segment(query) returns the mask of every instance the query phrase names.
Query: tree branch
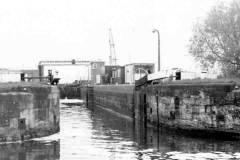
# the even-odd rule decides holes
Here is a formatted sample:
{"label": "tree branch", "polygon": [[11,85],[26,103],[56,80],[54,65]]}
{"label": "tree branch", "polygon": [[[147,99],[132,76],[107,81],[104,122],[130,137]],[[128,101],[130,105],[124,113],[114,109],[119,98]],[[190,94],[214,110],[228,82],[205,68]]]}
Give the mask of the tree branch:
{"label": "tree branch", "polygon": [[232,60],[226,59],[225,59],[219,55],[220,54],[216,52],[213,47],[208,40],[204,34],[201,30],[202,29],[199,30],[202,35],[203,38],[204,36],[204,39],[208,47],[214,55],[218,58],[217,61],[225,62],[229,63],[233,65],[239,65],[237,63],[230,61]]}

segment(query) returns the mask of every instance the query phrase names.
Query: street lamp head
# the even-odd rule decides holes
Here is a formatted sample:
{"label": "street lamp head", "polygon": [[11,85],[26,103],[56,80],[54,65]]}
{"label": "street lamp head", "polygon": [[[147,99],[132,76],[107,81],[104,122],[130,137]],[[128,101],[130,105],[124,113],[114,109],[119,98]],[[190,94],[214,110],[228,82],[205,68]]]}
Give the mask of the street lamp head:
{"label": "street lamp head", "polygon": [[154,33],[159,31],[157,29],[153,29],[152,32]]}

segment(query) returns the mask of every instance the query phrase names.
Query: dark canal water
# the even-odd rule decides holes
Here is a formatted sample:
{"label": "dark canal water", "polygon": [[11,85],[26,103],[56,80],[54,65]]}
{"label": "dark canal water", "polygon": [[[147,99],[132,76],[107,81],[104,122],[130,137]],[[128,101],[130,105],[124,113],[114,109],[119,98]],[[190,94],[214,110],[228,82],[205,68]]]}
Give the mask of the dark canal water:
{"label": "dark canal water", "polygon": [[61,132],[55,135],[23,142],[4,144],[0,144],[0,160],[53,160],[57,159],[64,160],[142,160],[173,159],[240,159],[240,141],[228,141],[192,138],[162,131],[158,132],[150,128],[148,129],[146,134],[142,134],[139,130],[136,130],[132,122],[123,119],[99,109],[90,110],[84,106],[68,105],[61,104]]}

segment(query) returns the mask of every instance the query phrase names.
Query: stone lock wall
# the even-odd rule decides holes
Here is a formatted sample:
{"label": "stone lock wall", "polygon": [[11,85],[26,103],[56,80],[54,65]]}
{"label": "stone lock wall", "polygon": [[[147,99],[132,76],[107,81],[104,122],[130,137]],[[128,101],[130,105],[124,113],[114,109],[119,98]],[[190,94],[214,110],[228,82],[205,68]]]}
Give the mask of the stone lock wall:
{"label": "stone lock wall", "polygon": [[178,83],[164,83],[157,85],[150,85],[140,91],[142,94],[146,94],[146,108],[147,120],[150,124],[157,125],[157,124],[164,125],[169,127],[185,129],[193,129],[209,131],[240,132],[240,90],[235,88],[237,84],[234,82],[209,82],[201,83],[192,81],[191,83],[186,83],[182,82]]}
{"label": "stone lock wall", "polygon": [[78,84],[68,85],[67,85],[62,84],[58,85],[58,87],[60,91],[60,97],[61,99],[68,98],[78,98],[84,95],[81,95],[81,90],[82,86]]}
{"label": "stone lock wall", "polygon": [[49,135],[55,133],[59,131],[59,114],[59,90],[54,86],[40,84],[28,83],[14,83],[12,84],[0,84],[0,141],[12,141],[21,140]]}
{"label": "stone lock wall", "polygon": [[224,134],[229,133],[234,136],[236,135],[240,135],[240,88],[240,84],[238,81],[224,80],[181,80],[183,81],[163,82],[157,84],[147,83],[136,87],[133,85],[102,85],[86,86],[79,87],[79,98],[85,100],[88,106],[99,106],[109,111],[113,111],[134,119],[136,126],[145,127],[149,124],[153,126],[164,126],[176,129],[190,130],[194,133],[197,133],[193,131],[204,131]]}
{"label": "stone lock wall", "polygon": [[94,95],[94,99],[95,105],[99,105],[105,108],[115,111],[119,113],[127,116],[133,118],[134,114],[134,85],[95,85],[93,88]]}

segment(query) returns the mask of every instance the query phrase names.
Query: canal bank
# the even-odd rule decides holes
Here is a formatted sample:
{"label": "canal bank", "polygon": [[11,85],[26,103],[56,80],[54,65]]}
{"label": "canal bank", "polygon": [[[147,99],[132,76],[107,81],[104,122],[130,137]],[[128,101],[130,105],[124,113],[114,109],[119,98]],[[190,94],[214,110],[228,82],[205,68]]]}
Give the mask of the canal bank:
{"label": "canal bank", "polygon": [[81,98],[86,100],[86,104],[93,104],[94,107],[99,106],[104,109],[114,111],[130,118],[138,125],[145,127],[148,125],[152,126],[156,128],[163,127],[180,131],[187,131],[187,133],[197,136],[216,136],[230,138],[240,138],[240,119],[239,115],[240,111],[239,107],[240,105],[240,91],[238,87],[240,86],[238,81],[226,80],[182,80],[180,81],[170,81],[164,82],[160,81],[157,83],[144,83],[141,85],[136,86],[132,85],[97,85],[89,87],[79,87],[81,91]]}
{"label": "canal bank", "polygon": [[201,159],[205,160],[214,159],[240,159],[240,145],[239,141],[229,141],[209,139],[193,138],[178,135],[160,130],[158,131],[153,128],[147,128],[147,134],[138,140],[137,135],[140,133],[134,129],[134,124],[131,122],[99,108],[98,107],[91,109],[83,104],[81,106],[73,105],[70,99],[70,105],[64,104],[60,104],[61,117],[60,122],[61,131],[57,134],[50,136],[34,139],[20,143],[0,144],[0,159],[14,159],[55,160],[76,160],[80,159],[87,160],[97,160],[101,159],[112,160],[120,160],[124,159],[131,160],[154,159],[152,160],[163,159]]}
{"label": "canal bank", "polygon": [[45,136],[56,133],[60,130],[59,124],[60,117],[59,108],[59,91],[57,87],[49,85],[37,83],[2,83],[0,86],[0,142],[23,140],[32,138]]}
{"label": "canal bank", "polygon": [[142,124],[149,124],[155,127],[163,127],[176,130],[184,133],[185,130],[188,135],[209,137],[230,138],[240,138],[240,126],[239,128],[240,120],[239,115],[240,97],[239,82],[230,80],[181,80],[183,81],[161,82],[155,85],[147,85],[136,87],[135,98],[135,112],[139,117],[136,116],[135,119]]}

